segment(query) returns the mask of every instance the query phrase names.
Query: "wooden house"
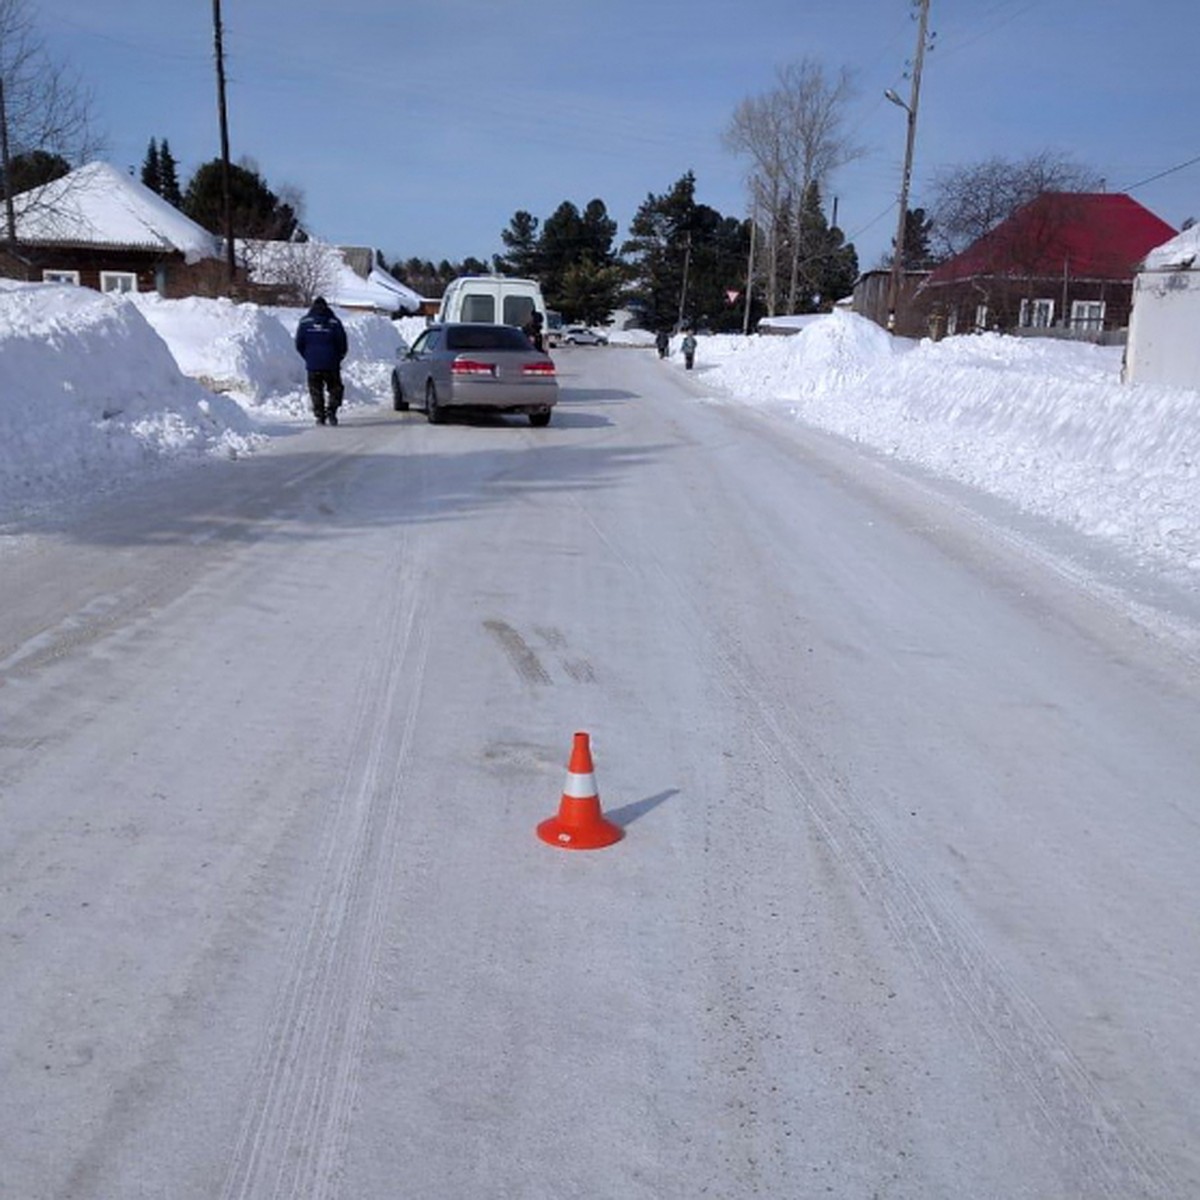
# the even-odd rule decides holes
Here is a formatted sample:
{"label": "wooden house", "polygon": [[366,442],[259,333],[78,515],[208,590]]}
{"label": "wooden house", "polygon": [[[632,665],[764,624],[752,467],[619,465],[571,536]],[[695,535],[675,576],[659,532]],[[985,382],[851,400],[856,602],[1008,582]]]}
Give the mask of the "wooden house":
{"label": "wooden house", "polygon": [[915,298],[928,310],[942,315],[948,333],[992,329],[1007,331],[1056,331],[1099,340],[1106,331],[1123,330],[1129,322],[1134,274],[1148,252],[1175,234],[1175,230],[1127,194],[1049,192],[1023,206],[957,256],[935,268]]}
{"label": "wooden house", "polygon": [[93,162],[47,184],[13,197],[14,239],[0,212],[0,276],[28,281],[70,283],[108,292],[156,292],[166,297],[222,292],[227,278],[216,238],[136,179],[106,163]]}

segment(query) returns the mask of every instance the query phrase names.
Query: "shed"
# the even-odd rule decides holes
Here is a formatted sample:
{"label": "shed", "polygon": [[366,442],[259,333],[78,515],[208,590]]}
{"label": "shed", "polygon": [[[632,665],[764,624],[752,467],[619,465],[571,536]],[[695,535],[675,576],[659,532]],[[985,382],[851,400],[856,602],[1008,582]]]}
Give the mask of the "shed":
{"label": "shed", "polygon": [[1194,225],[1151,251],[1146,257],[1134,280],[1133,304],[1126,355],[1125,375],[1129,381],[1165,384],[1200,390],[1200,260],[1200,225]]}

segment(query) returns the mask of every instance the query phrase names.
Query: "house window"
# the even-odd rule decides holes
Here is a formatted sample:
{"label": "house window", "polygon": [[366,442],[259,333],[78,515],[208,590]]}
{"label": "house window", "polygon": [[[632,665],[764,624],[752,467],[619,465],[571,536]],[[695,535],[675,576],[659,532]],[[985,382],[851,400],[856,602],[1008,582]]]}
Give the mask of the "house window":
{"label": "house window", "polygon": [[101,292],[124,294],[137,292],[137,278],[134,272],[108,271],[100,271],[100,288]]}
{"label": "house window", "polygon": [[1053,325],[1054,315],[1054,299],[1023,299],[1021,303],[1019,323],[1022,328],[1048,328]]}
{"label": "house window", "polygon": [[42,273],[43,281],[49,283],[64,284],[80,286],[80,274],[78,270],[55,269],[44,269]]}
{"label": "house window", "polygon": [[1090,300],[1074,300],[1071,307],[1071,329],[1094,331],[1102,331],[1104,326],[1105,305],[1104,301]]}
{"label": "house window", "polygon": [[984,304],[978,304],[975,310],[974,327],[977,332],[985,331],[988,329],[989,315],[988,305]]}

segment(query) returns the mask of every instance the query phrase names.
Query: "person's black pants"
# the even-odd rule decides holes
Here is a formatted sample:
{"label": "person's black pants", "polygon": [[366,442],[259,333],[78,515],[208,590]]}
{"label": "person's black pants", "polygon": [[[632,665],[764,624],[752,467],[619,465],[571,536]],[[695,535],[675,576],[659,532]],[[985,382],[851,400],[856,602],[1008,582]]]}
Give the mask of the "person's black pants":
{"label": "person's black pants", "polygon": [[318,371],[309,371],[307,375],[308,386],[314,418],[321,419],[336,413],[342,402],[344,394],[344,386],[338,369]]}

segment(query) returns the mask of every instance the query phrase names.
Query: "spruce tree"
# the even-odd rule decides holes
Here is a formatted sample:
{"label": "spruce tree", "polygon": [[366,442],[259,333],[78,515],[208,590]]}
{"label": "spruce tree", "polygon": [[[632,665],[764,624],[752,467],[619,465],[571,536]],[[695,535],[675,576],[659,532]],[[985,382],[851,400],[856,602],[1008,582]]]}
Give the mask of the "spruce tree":
{"label": "spruce tree", "polygon": [[141,182],[153,191],[161,195],[162,189],[161,159],[156,139],[151,137],[141,170]]}
{"label": "spruce tree", "polygon": [[159,152],[159,177],[160,183],[159,192],[166,201],[177,208],[182,208],[183,198],[178,179],[176,162],[170,150],[168,140],[163,138]]}
{"label": "spruce tree", "polygon": [[506,249],[506,254],[492,256],[496,272],[520,277],[537,277],[541,266],[539,248],[538,219],[526,210],[518,210],[512,217],[508,228],[502,231],[500,237]]}

